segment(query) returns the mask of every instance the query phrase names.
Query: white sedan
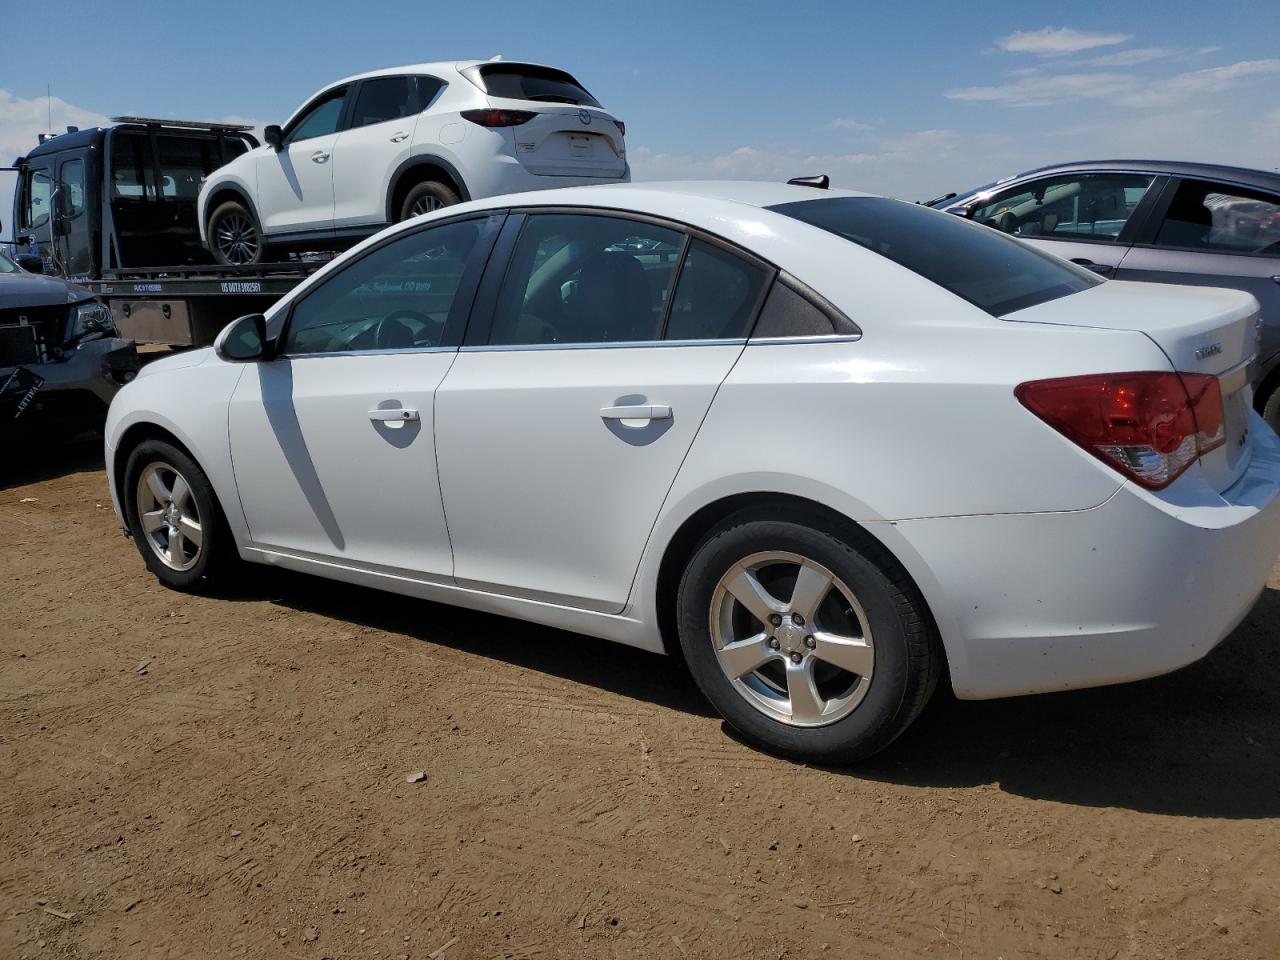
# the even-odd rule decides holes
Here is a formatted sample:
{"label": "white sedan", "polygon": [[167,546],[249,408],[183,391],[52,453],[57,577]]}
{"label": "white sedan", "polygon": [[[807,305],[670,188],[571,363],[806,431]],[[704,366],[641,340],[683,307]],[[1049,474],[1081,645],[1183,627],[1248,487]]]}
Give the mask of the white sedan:
{"label": "white sedan", "polygon": [[1244,292],[1109,281],[968,221],[898,201],[800,184],[706,183],[584,187],[468,202],[387,230],[328,265],[269,311],[234,322],[212,347],[152,363],[112,403],[105,442],[114,507],[150,569],[169,587],[197,590],[239,562],[264,563],[559,627],[656,651],[682,652],[703,693],[734,727],[767,749],[813,761],[850,762],[884,748],[914,720],[944,673],[960,698],[986,698],[1121,682],[1172,670],[1206,655],[1251,609],[1280,550],[1280,440],[1251,410],[1248,365],[1256,345],[1258,303]]}

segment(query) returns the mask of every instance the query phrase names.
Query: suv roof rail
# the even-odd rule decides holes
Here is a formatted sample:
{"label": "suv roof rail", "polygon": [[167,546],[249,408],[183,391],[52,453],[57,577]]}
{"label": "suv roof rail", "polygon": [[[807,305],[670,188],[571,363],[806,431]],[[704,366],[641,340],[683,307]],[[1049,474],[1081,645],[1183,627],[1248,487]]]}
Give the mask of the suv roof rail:
{"label": "suv roof rail", "polygon": [[255,128],[251,125],[216,122],[206,122],[126,116],[118,116],[110,118],[113,123],[124,123],[177,128],[235,132],[249,132]]}
{"label": "suv roof rail", "polygon": [[787,181],[787,185],[805,186],[824,190],[829,188],[830,183],[830,179],[827,174],[813,176],[793,178]]}

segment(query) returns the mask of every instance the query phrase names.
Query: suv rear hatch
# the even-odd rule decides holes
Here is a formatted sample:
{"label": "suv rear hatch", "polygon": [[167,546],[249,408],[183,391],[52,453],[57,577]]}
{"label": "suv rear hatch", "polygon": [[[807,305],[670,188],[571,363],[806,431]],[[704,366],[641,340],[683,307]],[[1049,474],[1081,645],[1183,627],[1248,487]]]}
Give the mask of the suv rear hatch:
{"label": "suv rear hatch", "polygon": [[498,61],[465,68],[460,72],[487,94],[490,107],[495,110],[527,112],[533,114],[526,120],[500,129],[512,139],[512,149],[519,162],[532,174],[551,176],[622,178],[627,172],[623,128],[570,74],[557,69],[538,65]]}
{"label": "suv rear hatch", "polygon": [[[1177,373],[1216,376],[1222,396],[1225,442],[1200,457],[1204,477],[1220,492],[1233,484],[1248,466],[1248,434],[1252,397],[1249,370],[1258,346],[1259,302],[1251,295],[1237,290],[1117,281],[1109,281],[1095,287],[1006,315],[1004,320],[1142,332],[1157,345]],[[1099,357],[1099,370],[1107,369],[1105,357]]]}

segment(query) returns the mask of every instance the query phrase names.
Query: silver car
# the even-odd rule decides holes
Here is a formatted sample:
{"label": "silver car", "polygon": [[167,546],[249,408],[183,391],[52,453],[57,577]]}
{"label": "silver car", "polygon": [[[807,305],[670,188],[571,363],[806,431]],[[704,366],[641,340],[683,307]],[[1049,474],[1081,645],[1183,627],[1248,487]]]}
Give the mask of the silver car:
{"label": "silver car", "polygon": [[1117,160],[1077,162],[1044,167],[932,201],[930,205],[994,227],[1106,276],[1122,279],[1238,288],[1253,294],[1261,304],[1261,339],[1255,376],[1254,406],[1280,432],[1280,175],[1257,170],[1197,163]]}

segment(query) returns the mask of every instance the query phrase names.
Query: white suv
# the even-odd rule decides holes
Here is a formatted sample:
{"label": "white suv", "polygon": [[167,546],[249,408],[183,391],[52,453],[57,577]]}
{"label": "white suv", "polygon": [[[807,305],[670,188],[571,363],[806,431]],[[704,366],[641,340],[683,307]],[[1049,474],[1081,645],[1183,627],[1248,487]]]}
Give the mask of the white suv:
{"label": "white suv", "polygon": [[209,175],[198,199],[201,236],[218,264],[251,264],[263,261],[270,248],[301,248],[362,238],[387,225],[461,201],[520,191],[629,180],[622,122],[615,119],[568,72],[541,65],[497,60],[423,64],[380,70],[341,80],[320,90],[283,125],[264,128],[265,143]]}

